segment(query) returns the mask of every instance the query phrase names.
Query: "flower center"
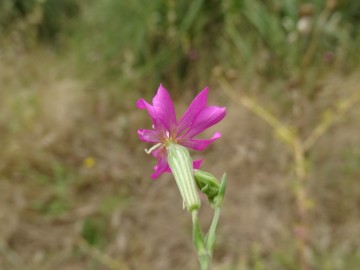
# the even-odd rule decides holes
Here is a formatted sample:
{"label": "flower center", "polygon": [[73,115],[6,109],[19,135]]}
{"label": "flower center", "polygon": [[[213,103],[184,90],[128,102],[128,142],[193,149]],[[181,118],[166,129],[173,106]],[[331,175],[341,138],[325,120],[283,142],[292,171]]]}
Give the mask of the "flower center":
{"label": "flower center", "polygon": [[168,131],[166,131],[165,134],[165,136],[163,136],[162,142],[158,143],[154,145],[150,148],[149,149],[145,149],[145,152],[148,154],[150,154],[155,150],[159,148],[164,145],[166,147],[167,147],[172,144],[177,144],[177,141],[175,137]]}

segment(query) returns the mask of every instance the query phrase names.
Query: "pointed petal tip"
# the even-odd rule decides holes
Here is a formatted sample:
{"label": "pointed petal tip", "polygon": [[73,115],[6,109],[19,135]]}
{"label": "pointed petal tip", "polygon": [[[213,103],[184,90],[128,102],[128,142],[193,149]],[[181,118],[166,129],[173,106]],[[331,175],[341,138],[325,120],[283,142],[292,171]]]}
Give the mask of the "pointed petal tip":
{"label": "pointed petal tip", "polygon": [[158,174],[154,173],[151,175],[151,179],[155,180],[160,176]]}
{"label": "pointed petal tip", "polygon": [[151,176],[152,179],[156,179],[163,173],[157,168],[159,168],[158,165],[155,165],[154,167],[154,171]]}
{"label": "pointed petal tip", "polygon": [[204,160],[205,159],[199,159],[201,160],[197,160],[193,161],[193,168],[195,169],[199,169],[201,167],[202,163]]}
{"label": "pointed petal tip", "polygon": [[163,171],[159,171],[157,168],[157,166],[154,167],[155,172],[151,175],[151,178],[154,180],[158,179],[159,177],[160,176],[165,173],[171,173],[171,169],[169,168],[167,168]]}
{"label": "pointed petal tip", "polygon": [[215,132],[211,138],[212,139],[218,139],[222,137],[222,134],[219,132]]}
{"label": "pointed petal tip", "polygon": [[206,92],[206,94],[209,90],[209,87],[207,86],[199,93]]}
{"label": "pointed petal tip", "polygon": [[224,116],[225,116],[227,112],[227,108],[225,107],[221,107],[213,106],[219,109],[218,110],[224,114]]}
{"label": "pointed petal tip", "polygon": [[137,108],[142,109],[146,109],[146,101],[143,99],[138,99],[136,103]]}
{"label": "pointed petal tip", "polygon": [[162,122],[163,124],[169,131],[173,129],[177,123],[176,118],[176,114],[174,105],[170,95],[168,91],[160,84],[160,85],[156,94],[153,98],[152,101],[153,106],[155,114],[155,118]]}
{"label": "pointed petal tip", "polygon": [[[166,173],[171,172],[170,168],[168,164],[166,156],[162,155],[161,153],[161,149],[158,148],[152,152],[153,155],[153,153],[157,156],[158,160],[157,164],[154,167],[154,171],[152,175],[151,176],[152,179],[156,179],[157,178],[164,173]],[[158,152],[158,154],[155,154],[155,152]]]}
{"label": "pointed petal tip", "polygon": [[168,90],[164,87],[162,83],[161,82],[158,88],[157,93],[166,92],[169,96]]}
{"label": "pointed petal tip", "polygon": [[205,87],[202,91],[198,93],[198,94],[195,98],[195,99],[199,97],[200,98],[201,98],[205,101],[205,105],[207,103],[209,88],[210,87]]}

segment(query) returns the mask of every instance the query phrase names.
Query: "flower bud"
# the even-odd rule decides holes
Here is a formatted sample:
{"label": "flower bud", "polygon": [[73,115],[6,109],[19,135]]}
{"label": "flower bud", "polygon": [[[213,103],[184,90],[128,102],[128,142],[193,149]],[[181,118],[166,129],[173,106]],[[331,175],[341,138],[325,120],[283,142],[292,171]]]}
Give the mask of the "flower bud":
{"label": "flower bud", "polygon": [[215,198],[218,194],[219,193],[220,185],[217,179],[211,174],[210,173],[199,170],[195,170],[194,175],[196,183],[198,187],[208,198],[210,203],[214,203],[213,202]]}
{"label": "flower bud", "polygon": [[180,145],[171,143],[167,147],[168,159],[168,163],[171,169],[184,202],[184,206],[186,206],[187,210],[190,211],[200,208],[201,203],[196,188],[193,172],[193,163],[187,148]]}
{"label": "flower bud", "polygon": [[215,176],[207,172],[206,172],[199,170],[195,170],[194,175],[196,183],[199,189],[207,196],[209,201],[213,207],[221,207],[222,202],[225,194],[226,184],[226,174],[223,175],[221,182],[218,182],[218,181]]}

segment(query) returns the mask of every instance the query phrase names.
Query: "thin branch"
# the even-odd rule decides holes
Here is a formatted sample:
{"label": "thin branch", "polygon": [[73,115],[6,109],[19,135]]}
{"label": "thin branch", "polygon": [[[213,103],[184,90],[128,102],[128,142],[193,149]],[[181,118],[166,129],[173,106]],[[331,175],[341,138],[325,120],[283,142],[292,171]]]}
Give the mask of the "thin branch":
{"label": "thin branch", "polygon": [[331,112],[331,115],[327,116],[324,120],[317,125],[307,139],[304,140],[303,146],[305,151],[309,150],[319,139],[319,138],[327,132],[329,128],[333,125],[345,115],[356,103],[360,101],[360,91],[354,93],[349,97],[339,102],[337,108]]}
{"label": "thin branch", "polygon": [[288,146],[292,146],[294,138],[294,135],[292,131],[270,112],[257,103],[255,100],[243,94],[238,94],[228,82],[225,78],[219,78],[220,84],[222,85],[223,89],[228,96],[232,99],[239,104],[243,106],[258,116],[271,126],[275,132]]}

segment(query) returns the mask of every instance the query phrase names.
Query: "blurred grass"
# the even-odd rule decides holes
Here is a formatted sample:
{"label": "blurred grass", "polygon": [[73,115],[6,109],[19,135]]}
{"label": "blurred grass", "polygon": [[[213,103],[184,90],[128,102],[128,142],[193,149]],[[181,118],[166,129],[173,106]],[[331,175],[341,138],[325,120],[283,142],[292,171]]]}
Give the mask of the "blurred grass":
{"label": "blurred grass", "polygon": [[[212,103],[228,106],[229,116],[219,127],[225,139],[206,152],[205,169],[210,163],[214,174],[220,175],[224,169],[228,170],[230,188],[220,226],[214,269],[299,269],[292,234],[295,217],[295,204],[291,192],[291,170],[286,151],[265,125],[242,108],[234,105],[223,93],[218,83],[218,76],[226,78],[239,92],[254,96],[290,127],[306,137],[317,123],[328,116],[324,111],[333,111],[338,101],[359,90],[359,64],[360,5],[355,1],[265,1],[235,0],[193,1],[189,4],[179,1],[112,1],[2,0],[0,4],[0,178],[0,269],[195,269],[197,263],[190,242],[190,221],[182,210],[178,192],[169,175],[155,182],[148,180],[154,161],[143,153],[144,145],[137,142],[136,129],[151,125],[145,114],[134,109],[134,102],[139,97],[151,98],[161,81],[171,91],[179,107],[183,109],[195,93],[210,84]],[[355,107],[321,139],[309,157],[310,179],[307,187],[314,202],[314,210],[310,217],[312,233],[310,259],[314,269],[328,270],[357,269],[360,262],[359,239],[359,151],[360,109]],[[209,218],[207,209],[203,208],[203,219]]]}

